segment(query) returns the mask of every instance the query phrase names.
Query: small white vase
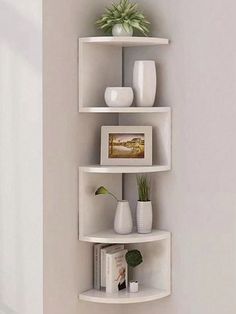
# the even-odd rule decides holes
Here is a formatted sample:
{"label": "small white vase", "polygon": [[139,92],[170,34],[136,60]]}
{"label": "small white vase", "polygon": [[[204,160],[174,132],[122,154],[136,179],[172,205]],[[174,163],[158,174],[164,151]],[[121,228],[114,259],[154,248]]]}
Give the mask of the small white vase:
{"label": "small white vase", "polygon": [[138,201],[137,206],[136,216],[137,220],[137,229],[138,233],[151,233],[152,229],[153,218],[152,205],[151,201],[147,201],[145,202]]}
{"label": "small white vase", "polygon": [[121,234],[128,234],[132,232],[133,226],[132,217],[130,208],[129,203],[128,201],[119,201],[117,205],[117,207],[114,222],[114,229],[116,233]]}
{"label": "small white vase", "polygon": [[124,37],[128,37],[133,36],[133,28],[131,27],[129,27],[129,32],[127,32],[124,28],[122,24],[115,24],[112,29],[112,34],[113,36]]}
{"label": "small white vase", "polygon": [[141,107],[151,107],[154,105],[156,94],[156,70],[155,61],[149,60],[144,60],[140,61],[135,61],[133,72],[133,87],[135,96],[135,100],[136,106]]}

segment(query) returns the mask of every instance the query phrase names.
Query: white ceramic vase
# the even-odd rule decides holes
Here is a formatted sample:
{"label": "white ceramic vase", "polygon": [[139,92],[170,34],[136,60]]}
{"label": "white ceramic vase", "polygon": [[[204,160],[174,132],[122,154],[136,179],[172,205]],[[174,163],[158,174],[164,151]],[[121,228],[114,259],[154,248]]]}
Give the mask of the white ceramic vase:
{"label": "white ceramic vase", "polygon": [[156,74],[156,70],[155,61],[149,60],[141,60],[139,61],[135,61],[133,72],[133,87],[135,96],[135,100],[136,106],[141,107],[151,107],[154,105],[156,94],[156,80],[157,82]]}
{"label": "white ceramic vase", "polygon": [[151,233],[152,229],[153,217],[152,205],[151,201],[141,202],[143,201],[138,201],[137,206],[136,216],[137,222],[137,229],[138,233],[143,233],[143,234],[147,233]]}
{"label": "white ceramic vase", "polygon": [[112,34],[113,36],[124,37],[128,37],[133,36],[133,28],[131,27],[129,28],[129,32],[127,32],[124,28],[122,24],[115,24],[112,29]]}
{"label": "white ceramic vase", "polygon": [[133,226],[132,217],[130,208],[129,203],[128,201],[119,201],[117,205],[117,207],[114,222],[114,229],[116,233],[121,234],[128,234],[132,232]]}

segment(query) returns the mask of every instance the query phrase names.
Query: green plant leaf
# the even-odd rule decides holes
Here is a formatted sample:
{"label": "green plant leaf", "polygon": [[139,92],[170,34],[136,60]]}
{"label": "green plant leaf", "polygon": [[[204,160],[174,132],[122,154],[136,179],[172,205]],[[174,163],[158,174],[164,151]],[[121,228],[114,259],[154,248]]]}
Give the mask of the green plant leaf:
{"label": "green plant leaf", "polygon": [[142,255],[140,251],[138,250],[131,250],[127,252],[125,256],[127,264],[131,267],[136,267],[142,263],[143,261]]}
{"label": "green plant leaf", "polygon": [[104,194],[102,195],[106,194],[109,194],[109,192],[104,186],[100,186],[95,192],[95,195],[99,195]]}

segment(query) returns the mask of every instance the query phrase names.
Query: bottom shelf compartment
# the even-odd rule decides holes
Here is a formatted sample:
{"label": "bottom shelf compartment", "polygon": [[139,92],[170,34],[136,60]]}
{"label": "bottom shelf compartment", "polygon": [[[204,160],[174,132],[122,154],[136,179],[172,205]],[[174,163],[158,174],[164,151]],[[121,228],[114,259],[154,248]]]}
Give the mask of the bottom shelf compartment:
{"label": "bottom shelf compartment", "polygon": [[[94,266],[91,260],[90,265],[90,273],[88,269],[88,279],[81,288],[79,298],[81,300],[92,302],[103,303],[124,304],[146,302],[160,299],[169,296],[171,293],[171,255],[170,250],[171,238],[169,232],[165,232],[163,237],[156,241],[143,243],[128,243],[124,246],[127,250],[131,250],[135,249],[140,251],[143,257],[143,262],[135,268],[129,267],[128,270],[128,279],[126,285],[128,287],[128,281],[139,281],[139,291],[136,293],[129,292],[128,288],[115,293],[107,293],[104,288],[100,290],[93,289],[93,272]],[[91,252],[91,258],[93,255],[93,248]]]}
{"label": "bottom shelf compartment", "polygon": [[130,303],[136,303],[152,301],[166,297],[170,295],[170,291],[157,289],[158,288],[152,288],[140,285],[138,293],[131,293],[127,290],[125,290],[112,294],[108,293],[107,294],[105,290],[98,290],[92,289],[80,294],[79,297],[81,300],[99,303],[125,304]]}

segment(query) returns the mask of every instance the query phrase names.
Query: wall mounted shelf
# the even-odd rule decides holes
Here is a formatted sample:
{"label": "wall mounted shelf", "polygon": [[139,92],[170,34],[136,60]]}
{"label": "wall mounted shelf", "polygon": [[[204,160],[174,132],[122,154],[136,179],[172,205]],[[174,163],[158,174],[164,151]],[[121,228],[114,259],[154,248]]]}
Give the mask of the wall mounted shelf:
{"label": "wall mounted shelf", "polygon": [[139,292],[135,293],[130,293],[126,290],[118,292],[117,294],[109,294],[104,291],[92,289],[80,294],[79,297],[81,300],[99,303],[105,303],[122,304],[137,303],[151,301],[155,300],[160,299],[169,295],[171,293],[167,290],[164,290],[153,288],[142,286],[140,286]]}
{"label": "wall mounted shelf", "polygon": [[172,168],[168,165],[162,165],[142,166],[106,166],[96,165],[92,165],[90,166],[80,167],[81,171],[83,171],[89,173],[108,173],[106,174],[113,173],[121,173],[119,174],[126,173],[150,173],[166,171],[170,170]]}
{"label": "wall mounted shelf", "polygon": [[[107,86],[122,86],[122,66],[123,60],[121,51],[127,47],[167,45],[170,41],[164,38],[146,37],[113,37],[106,36],[102,37],[88,37],[79,39],[79,70],[78,68],[79,76],[79,112],[99,112],[92,109],[101,106],[99,107],[107,108],[104,100],[104,93]],[[92,108],[90,111],[86,108]]]}
{"label": "wall mounted shelf", "polygon": [[158,241],[139,243],[133,243],[126,245],[127,249],[137,249],[141,251],[145,262],[132,270],[129,277],[130,280],[136,279],[141,283],[139,292],[135,293],[130,293],[127,289],[116,293],[109,294],[102,290],[89,289],[79,295],[79,299],[87,301],[101,303],[111,303],[118,304],[137,303],[150,301],[160,299],[169,296],[171,292],[170,281],[171,274],[170,255],[171,248],[170,247],[170,233],[160,231],[160,236]]}
{"label": "wall mounted shelf", "polygon": [[[83,292],[78,295],[81,300],[99,303],[123,304],[145,302],[160,299],[171,294],[171,232],[154,229],[151,234],[139,234],[135,232],[127,235],[116,234],[113,230],[113,226],[116,207],[116,201],[112,198],[105,198],[94,194],[97,187],[103,185],[107,187],[120,199],[127,198],[125,188],[131,181],[134,173],[149,173],[167,171],[171,169],[171,107],[158,107],[156,103],[154,107],[125,107],[115,108],[107,107],[104,100],[104,93],[107,86],[122,86],[123,78],[122,68],[123,62],[123,50],[127,47],[134,47],[149,46],[167,45],[170,41],[164,38],[144,37],[88,37],[79,39],[79,113],[108,113],[117,114],[114,118],[116,125],[135,126],[140,125],[153,127],[153,166],[103,166],[98,164],[79,167],[79,240],[91,243],[124,243],[127,249],[137,249],[141,251],[145,262],[129,272],[129,280],[136,279],[142,284],[138,293],[129,293],[127,289],[114,294],[109,294],[102,290],[93,290],[93,259],[85,260],[90,269],[85,276],[86,280],[83,284]],[[100,134],[97,132],[91,147],[99,147]],[[99,162],[99,153],[98,149],[91,156],[90,162]],[[102,126],[97,124],[98,130]],[[92,245],[90,245],[91,253],[92,257]]]}
{"label": "wall mounted shelf", "polygon": [[148,37],[119,37],[103,36],[101,37],[90,37],[80,38],[80,42],[83,43],[95,44],[106,45],[110,45],[122,47],[129,47],[146,46],[165,45],[169,44],[169,40],[164,38]]}
{"label": "wall mounted shelf", "polygon": [[170,107],[119,107],[121,108],[115,107],[88,107],[84,108],[80,108],[80,112],[89,113],[166,113],[171,111]]}
{"label": "wall mounted shelf", "polygon": [[157,241],[170,238],[170,232],[158,230],[152,230],[152,233],[144,234],[142,234],[135,232],[126,235],[122,235],[115,233],[113,229],[109,229],[109,230],[102,231],[88,236],[81,237],[80,240],[83,241],[95,243],[143,243]]}

